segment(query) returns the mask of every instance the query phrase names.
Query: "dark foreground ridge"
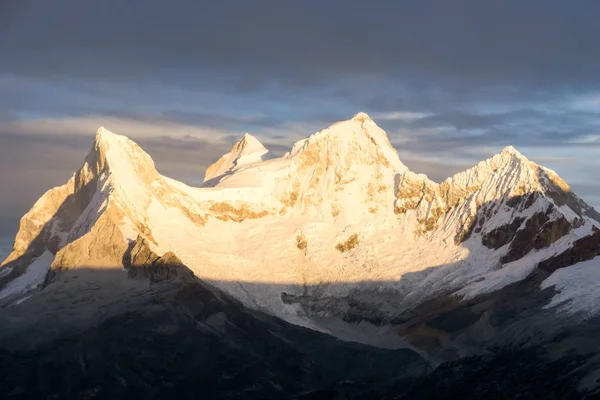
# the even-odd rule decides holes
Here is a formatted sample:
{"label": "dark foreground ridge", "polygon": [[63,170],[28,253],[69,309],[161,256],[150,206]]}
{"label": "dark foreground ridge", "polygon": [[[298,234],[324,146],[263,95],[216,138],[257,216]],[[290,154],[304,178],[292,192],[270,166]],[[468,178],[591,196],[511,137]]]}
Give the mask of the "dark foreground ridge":
{"label": "dark foreground ridge", "polygon": [[[328,335],[292,325],[263,313],[247,309],[238,301],[197,279],[174,279],[151,283],[143,293],[134,291],[137,300],[96,325],[77,331],[67,329],[53,337],[50,333],[54,326],[38,327],[3,336],[0,342],[0,391],[6,399],[118,399],[122,398],[159,399],[168,398],[243,399],[466,399],[499,398],[579,399],[592,394],[576,390],[588,365],[586,356],[576,355],[549,362],[541,349],[522,347],[495,349],[494,355],[466,358],[439,365],[435,370],[415,351],[408,349],[391,350],[338,340]],[[29,308],[20,305],[4,309],[1,318],[8,318],[5,312],[27,312]],[[116,274],[122,271],[88,272],[86,280],[90,281],[94,274]],[[62,283],[75,279],[68,272],[62,272]],[[45,337],[36,339],[35,332]]]}
{"label": "dark foreground ridge", "polygon": [[293,398],[303,393],[335,386],[342,381],[365,382],[376,386],[401,377],[419,377],[432,369],[416,352],[407,349],[389,350],[341,341],[330,336],[290,324],[264,314],[249,310],[232,298],[201,282],[178,282],[160,283],[147,303],[132,311],[110,317],[99,325],[69,336],[56,339],[30,349],[4,350],[0,354],[0,393],[11,399],[46,398],[102,399],[131,398]]}
{"label": "dark foreground ridge", "polygon": [[[6,399],[161,399],[165,398],[188,399],[488,399],[577,399],[598,397],[581,385],[587,378],[589,387],[596,387],[597,356],[596,334],[600,323],[595,319],[553,335],[547,340],[526,340],[480,350],[484,355],[461,357],[436,365],[423,357],[438,341],[419,343],[420,354],[411,349],[386,349],[337,339],[324,333],[293,325],[261,312],[248,309],[239,301],[199,279],[171,252],[160,257],[151,251],[147,241],[140,237],[125,252],[123,263],[126,269],[81,268],[51,271],[44,289],[22,303],[0,309],[0,377],[0,392]],[[535,286],[524,282],[471,304],[449,304],[416,310],[418,315],[399,317],[398,321],[388,321],[396,329],[423,334],[423,327],[435,328],[443,335],[457,335],[481,317],[474,318],[479,304],[484,304],[488,314],[494,316],[492,326],[502,327],[498,317],[505,315],[507,320],[515,316],[515,308],[537,310],[549,293],[539,292],[531,305],[519,299]],[[281,294],[288,303],[309,301]],[[350,323],[360,323],[364,316],[353,313]],[[319,302],[305,307],[319,309]],[[368,315],[372,309],[358,307]],[[575,342],[581,348],[573,352]],[[522,332],[517,338],[527,338]]]}

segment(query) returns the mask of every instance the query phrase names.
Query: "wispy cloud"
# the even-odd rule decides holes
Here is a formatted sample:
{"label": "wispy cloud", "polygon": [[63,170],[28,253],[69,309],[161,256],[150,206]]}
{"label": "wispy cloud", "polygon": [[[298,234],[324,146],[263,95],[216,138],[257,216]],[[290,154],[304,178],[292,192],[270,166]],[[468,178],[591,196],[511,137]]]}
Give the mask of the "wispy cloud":
{"label": "wispy cloud", "polygon": [[218,141],[220,137],[233,133],[221,130],[173,122],[166,120],[153,119],[147,121],[135,119],[104,116],[91,116],[93,117],[63,118],[49,118],[0,122],[0,131],[28,135],[32,134],[43,135],[54,135],[58,133],[65,135],[93,135],[101,125],[110,130],[134,137],[143,138],[170,136],[196,138],[213,141]]}
{"label": "wispy cloud", "polygon": [[371,116],[377,120],[390,121],[398,121],[396,120],[404,121],[408,121],[408,122],[417,120],[422,119],[428,116],[426,113],[412,112],[394,111],[396,112],[377,113]]}

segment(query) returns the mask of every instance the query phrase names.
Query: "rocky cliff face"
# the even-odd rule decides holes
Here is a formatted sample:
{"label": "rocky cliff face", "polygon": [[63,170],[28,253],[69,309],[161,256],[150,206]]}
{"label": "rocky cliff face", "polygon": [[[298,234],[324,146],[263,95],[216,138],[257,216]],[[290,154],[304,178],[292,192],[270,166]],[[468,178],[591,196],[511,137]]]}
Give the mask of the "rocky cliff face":
{"label": "rocky cliff face", "polygon": [[[485,246],[497,249],[511,242],[519,229],[528,227],[537,234],[543,224],[549,222],[537,243],[538,248],[545,247],[569,231],[569,221],[577,220],[574,224],[584,224],[583,216],[591,215],[597,223],[593,210],[571,192],[570,187],[553,172],[529,161],[513,147],[507,147],[500,153],[464,172],[458,174],[439,184],[428,180],[426,176],[415,174],[409,171],[401,175],[397,193],[396,214],[413,213],[420,224],[414,234],[422,234],[453,224],[458,228],[455,240],[458,244],[465,240],[473,233],[481,233]],[[530,251],[533,247],[529,249],[510,261],[520,258]],[[573,207],[563,207],[569,203]]]}

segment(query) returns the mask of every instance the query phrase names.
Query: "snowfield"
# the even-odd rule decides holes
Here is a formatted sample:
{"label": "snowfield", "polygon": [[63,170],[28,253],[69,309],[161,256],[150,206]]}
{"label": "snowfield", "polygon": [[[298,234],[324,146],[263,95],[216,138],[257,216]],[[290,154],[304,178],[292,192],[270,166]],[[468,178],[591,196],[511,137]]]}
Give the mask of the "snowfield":
{"label": "snowfield", "polygon": [[9,282],[0,293],[0,300],[13,296],[15,296],[17,303],[26,294],[38,288],[42,285],[54,259],[54,255],[48,251],[45,251],[41,256],[33,261],[27,268],[24,274]]}
{"label": "snowfield", "polygon": [[600,256],[591,260],[578,263],[568,268],[559,269],[543,282],[541,286],[543,289],[553,287],[559,292],[545,308],[554,308],[562,312],[573,314],[581,313],[586,317],[597,315],[600,311],[600,271]]}

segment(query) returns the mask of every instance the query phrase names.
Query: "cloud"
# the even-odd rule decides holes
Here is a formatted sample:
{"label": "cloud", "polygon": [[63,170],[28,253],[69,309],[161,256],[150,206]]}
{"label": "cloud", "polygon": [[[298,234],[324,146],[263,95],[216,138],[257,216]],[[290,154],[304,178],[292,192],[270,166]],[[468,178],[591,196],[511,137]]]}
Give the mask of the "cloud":
{"label": "cloud", "polygon": [[145,138],[159,137],[169,135],[180,137],[187,137],[215,141],[228,132],[221,130],[194,125],[185,124],[156,118],[140,119],[104,116],[92,116],[88,117],[62,118],[46,118],[27,120],[21,120],[0,122],[0,132],[11,132],[22,135],[45,135],[78,136],[85,135],[93,137],[98,127],[103,126],[110,130],[130,137]]}
{"label": "cloud", "polygon": [[594,2],[532,1],[512,1],[497,3],[470,1],[451,3],[442,0],[421,2],[385,1],[370,5],[337,0],[325,2],[312,0],[291,4],[273,0],[254,2],[237,1],[203,2],[184,0],[167,3],[157,0],[83,2],[75,0],[62,0],[59,5],[27,1],[13,2],[7,17],[0,52],[4,70],[35,75],[80,76],[92,79],[151,80],[183,83],[200,87],[230,86],[232,90],[253,91],[267,89],[276,82],[295,86],[320,85],[337,77],[344,79],[354,75],[398,78],[415,83],[426,81],[451,89],[456,85],[471,87],[510,85],[536,87],[598,85],[600,61],[596,40],[600,33],[596,18],[600,13],[600,5]]}
{"label": "cloud", "polygon": [[391,112],[377,113],[372,116],[377,120],[390,121],[404,121],[408,122],[417,120],[421,120],[428,116],[426,113],[413,112],[399,111],[394,111],[396,112]]}

